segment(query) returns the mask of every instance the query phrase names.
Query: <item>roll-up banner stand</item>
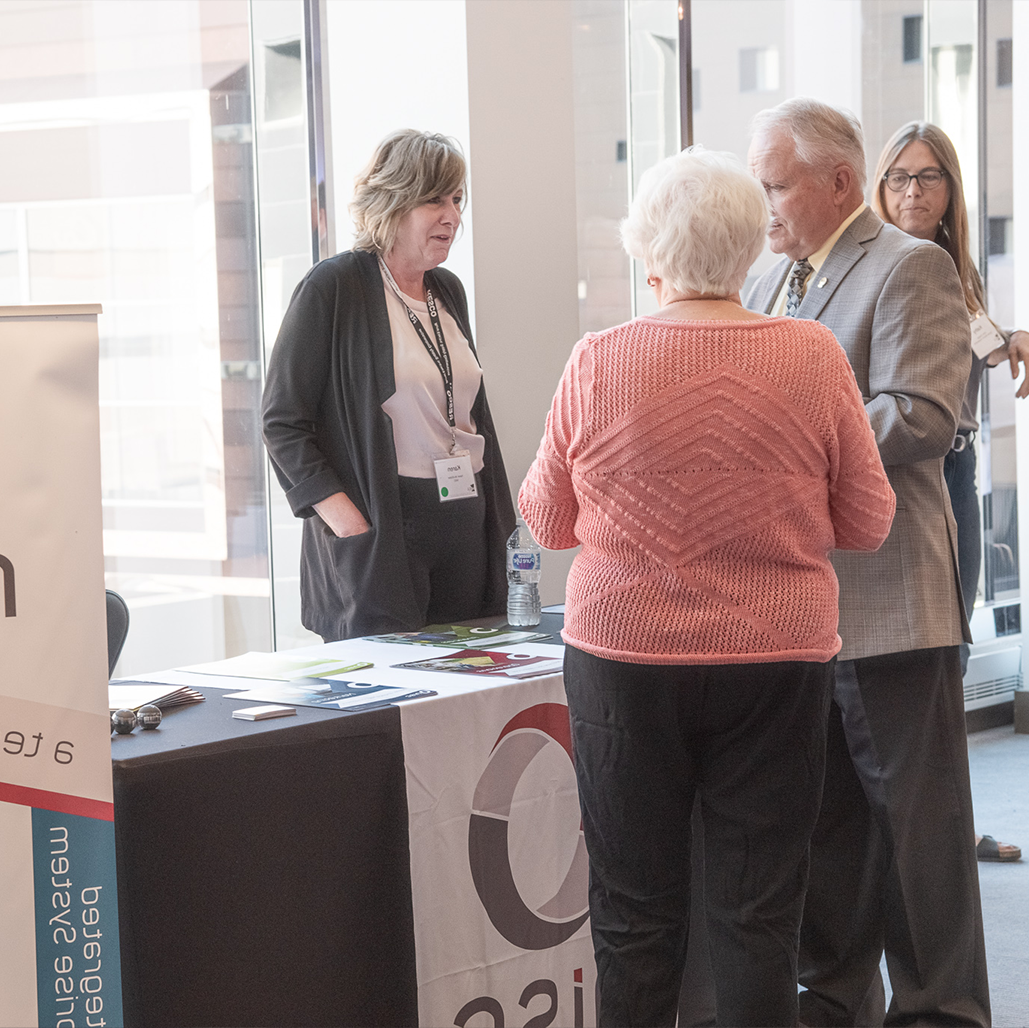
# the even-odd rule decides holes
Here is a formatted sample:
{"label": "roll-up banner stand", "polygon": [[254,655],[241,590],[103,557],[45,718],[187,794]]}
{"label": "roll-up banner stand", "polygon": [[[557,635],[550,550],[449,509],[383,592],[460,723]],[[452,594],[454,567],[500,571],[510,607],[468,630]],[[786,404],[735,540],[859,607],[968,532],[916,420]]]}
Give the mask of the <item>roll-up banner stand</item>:
{"label": "roll-up banner stand", "polygon": [[35,1026],[118,1026],[123,1024],[114,841],[101,505],[97,305],[0,307],[0,770],[0,1028]]}

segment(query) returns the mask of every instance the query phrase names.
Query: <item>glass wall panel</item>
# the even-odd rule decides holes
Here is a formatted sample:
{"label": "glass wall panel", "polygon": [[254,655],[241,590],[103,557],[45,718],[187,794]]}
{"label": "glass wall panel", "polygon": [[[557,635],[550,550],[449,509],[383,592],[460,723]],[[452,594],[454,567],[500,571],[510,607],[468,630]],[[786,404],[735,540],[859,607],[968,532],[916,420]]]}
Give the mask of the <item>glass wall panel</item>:
{"label": "glass wall panel", "polygon": [[256,413],[260,379],[250,95],[250,43],[246,0],[154,0],[138,5],[109,0],[0,2],[0,295],[6,304],[100,302],[100,387],[104,541],[108,584],[128,599],[133,622],[120,665],[121,673],[199,661],[270,645],[265,484]]}
{"label": "glass wall panel", "polygon": [[[1012,90],[1012,0],[991,0],[985,6],[983,70],[980,79],[984,93],[980,109],[985,120],[981,134],[985,140],[983,198],[986,204],[979,220],[982,260],[990,316],[999,326],[1015,327],[1013,125]],[[1008,603],[1019,596],[1019,562],[1017,505],[1016,388],[1006,362],[988,372],[984,379],[981,392],[980,481],[984,517],[982,595],[987,603]]]}
{"label": "glass wall panel", "polygon": [[577,227],[578,235],[580,333],[602,330],[630,319],[632,312],[629,261],[620,243],[619,223],[625,215],[629,198],[626,69],[626,19],[624,6],[604,0],[575,0],[574,81]]}
{"label": "glass wall panel", "polygon": [[[961,162],[973,254],[979,256],[986,287],[990,314],[999,325],[1011,326],[1013,322],[1013,252],[1011,79],[1010,74],[1011,0],[995,0],[982,6],[973,0],[927,0],[928,53],[927,118],[941,126],[953,140]],[[978,477],[983,519],[983,559],[977,600],[988,604],[1005,603],[1018,598],[1017,490],[1014,387],[1006,363],[986,373],[981,388]],[[982,12],[987,17],[983,26],[978,22]],[[980,41],[985,41],[985,53],[980,54]]]}
{"label": "glass wall panel", "polygon": [[[296,285],[313,264],[307,109],[307,78],[304,7],[302,0],[264,0],[252,6],[256,127],[255,132],[257,169],[259,188],[259,240],[263,322],[267,355],[271,352],[283,316]],[[285,649],[321,641],[302,627],[300,617],[299,571],[302,522],[295,518],[273,473],[269,470],[269,511],[272,546],[272,577],[275,649]]]}
{"label": "glass wall panel", "polygon": [[973,254],[978,254],[979,226],[979,150],[978,23],[976,0],[927,0],[927,37],[929,58],[926,118],[944,129],[955,145],[961,166],[969,218],[970,244]]}
{"label": "glass wall panel", "polygon": [[[870,180],[885,143],[902,124],[925,117],[925,95],[926,63],[924,55],[926,27],[924,0],[863,0],[861,7],[861,96],[859,113],[864,131],[868,175]],[[869,196],[874,185],[869,181]]]}
{"label": "glass wall panel", "polygon": [[[672,0],[628,0],[629,171],[633,192],[645,170],[681,149],[680,132],[679,34],[678,5]],[[652,291],[646,284],[646,270],[641,263],[633,260],[633,310],[638,314],[652,313],[657,307]]]}
{"label": "glass wall panel", "polygon": [[[693,141],[711,150],[732,152],[745,161],[749,144],[749,125],[755,113],[786,100],[792,78],[788,61],[788,0],[741,0],[728,7],[717,0],[692,0]],[[751,277],[755,278],[777,258],[766,249],[752,270]],[[774,69],[774,74],[756,75],[758,55],[765,69]]]}
{"label": "glass wall panel", "polygon": [[[716,150],[728,150],[745,159],[749,144],[749,125],[755,113],[797,95],[813,96],[853,111],[863,123],[869,176],[886,139],[904,122],[923,116],[925,76],[922,57],[924,0],[847,0],[826,4],[811,0],[735,0],[729,5],[716,0],[691,0],[694,141]],[[751,281],[772,264],[776,257],[766,249],[751,271]]]}

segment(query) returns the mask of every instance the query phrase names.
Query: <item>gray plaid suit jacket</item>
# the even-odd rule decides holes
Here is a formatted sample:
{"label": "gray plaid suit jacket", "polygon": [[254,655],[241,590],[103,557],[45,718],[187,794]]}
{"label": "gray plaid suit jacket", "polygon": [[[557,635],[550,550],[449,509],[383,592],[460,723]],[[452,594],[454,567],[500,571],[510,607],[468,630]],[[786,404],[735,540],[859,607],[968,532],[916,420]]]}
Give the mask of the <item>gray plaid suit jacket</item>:
{"label": "gray plaid suit jacket", "polygon": [[[943,458],[952,445],[971,364],[969,322],[955,265],[944,249],[884,224],[870,208],[865,210],[848,226],[821,267],[811,278],[797,317],[819,321],[831,329],[846,352],[864,400],[887,474],[897,497],[896,515],[889,538],[876,553],[834,551],[832,558],[840,584],[840,660],[971,642],[959,587],[955,524],[943,475]],[[746,302],[750,309],[769,312],[792,264],[786,257],[757,280]]]}

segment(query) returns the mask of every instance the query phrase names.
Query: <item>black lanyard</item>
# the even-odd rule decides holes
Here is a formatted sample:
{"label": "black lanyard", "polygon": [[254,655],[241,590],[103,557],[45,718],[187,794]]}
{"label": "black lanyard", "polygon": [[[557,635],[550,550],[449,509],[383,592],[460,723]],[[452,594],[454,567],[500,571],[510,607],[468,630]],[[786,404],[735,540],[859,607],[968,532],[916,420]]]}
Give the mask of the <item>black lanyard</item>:
{"label": "black lanyard", "polygon": [[388,281],[403,305],[414,328],[441,375],[445,392],[448,423],[452,430],[456,428],[454,412],[454,381],[451,361],[434,298],[429,287],[425,286],[426,302],[436,341],[435,346],[418,317],[406,303],[388,268],[380,257],[380,262]]}

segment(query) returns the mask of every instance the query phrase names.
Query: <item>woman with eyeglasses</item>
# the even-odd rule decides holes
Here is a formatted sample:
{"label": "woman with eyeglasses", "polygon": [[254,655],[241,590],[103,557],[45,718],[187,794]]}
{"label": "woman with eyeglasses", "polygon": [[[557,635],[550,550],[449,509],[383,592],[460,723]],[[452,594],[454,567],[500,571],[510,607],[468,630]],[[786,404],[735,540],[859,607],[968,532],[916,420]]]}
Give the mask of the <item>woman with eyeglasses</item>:
{"label": "woman with eyeglasses", "polygon": [[[875,177],[878,187],[873,200],[877,213],[885,220],[915,237],[934,241],[952,256],[962,282],[965,302],[973,327],[973,361],[955,441],[944,462],[944,473],[957,526],[958,562],[965,610],[970,617],[977,588],[981,561],[979,500],[976,491],[976,458],[973,444],[980,383],[984,369],[1009,361],[1013,379],[1019,376],[1019,364],[1029,361],[1029,333],[1022,331],[1000,331],[986,317],[983,284],[970,250],[968,221],[959,162],[953,143],[937,125],[914,120],[899,128],[882,150]],[[1021,848],[976,834],[977,855],[980,860],[1011,861],[1021,859]],[[1029,394],[1029,374],[1015,393],[1021,399]],[[962,661],[967,663],[967,647],[962,647]],[[989,349],[991,335],[997,345]]]}

